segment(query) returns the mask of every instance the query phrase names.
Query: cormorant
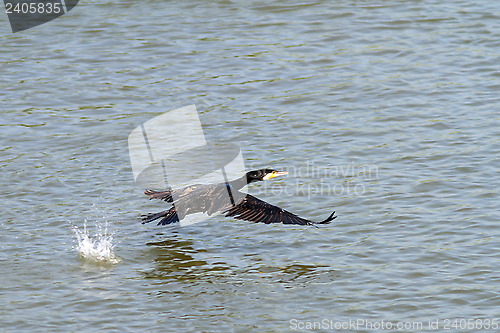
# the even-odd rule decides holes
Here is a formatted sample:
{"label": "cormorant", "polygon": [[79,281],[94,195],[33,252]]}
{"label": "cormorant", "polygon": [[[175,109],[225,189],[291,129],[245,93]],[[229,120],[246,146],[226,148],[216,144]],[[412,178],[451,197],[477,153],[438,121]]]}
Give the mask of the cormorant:
{"label": "cormorant", "polygon": [[[190,214],[203,212],[210,216],[217,212],[221,212],[227,217],[233,217],[237,219],[255,222],[305,225],[328,224],[337,217],[334,212],[326,219],[320,222],[315,222],[304,219],[292,213],[263,201],[249,194],[238,191],[248,184],[254,182],[266,180],[289,173],[270,169],[262,169],[248,172],[242,177],[227,183],[212,184],[208,185],[197,184],[174,190],[160,191],[146,190],[145,194],[151,199],[157,199],[176,204],[169,209],[158,213],[145,215],[142,223],[148,223],[161,218],[157,225],[165,225],[176,222]],[[227,200],[228,194],[231,201]]]}

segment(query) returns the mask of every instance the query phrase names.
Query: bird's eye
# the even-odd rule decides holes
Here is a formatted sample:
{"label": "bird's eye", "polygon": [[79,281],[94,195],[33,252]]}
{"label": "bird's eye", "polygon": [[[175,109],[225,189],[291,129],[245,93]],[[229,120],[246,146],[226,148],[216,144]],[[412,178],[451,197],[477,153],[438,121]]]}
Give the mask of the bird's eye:
{"label": "bird's eye", "polygon": [[276,171],[272,171],[272,174],[276,174]]}

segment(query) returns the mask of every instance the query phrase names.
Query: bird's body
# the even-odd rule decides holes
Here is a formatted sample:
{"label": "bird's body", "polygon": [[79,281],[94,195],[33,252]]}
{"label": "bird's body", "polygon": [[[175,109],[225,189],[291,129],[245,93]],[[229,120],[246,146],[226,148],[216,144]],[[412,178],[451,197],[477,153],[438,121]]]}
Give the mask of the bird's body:
{"label": "bird's body", "polygon": [[263,201],[251,195],[238,191],[249,183],[273,178],[288,173],[267,169],[263,169],[249,172],[240,178],[227,183],[211,184],[207,185],[197,184],[175,190],[159,191],[146,190],[145,194],[151,199],[158,199],[174,204],[170,209],[154,214],[149,214],[143,218],[143,223],[148,223],[161,218],[158,225],[164,225],[176,222],[183,219],[187,215],[198,213],[205,213],[210,216],[217,212],[239,219],[253,222],[293,224],[302,225],[327,224],[335,219],[334,212],[326,219],[320,222],[313,222],[302,218],[292,213]]}

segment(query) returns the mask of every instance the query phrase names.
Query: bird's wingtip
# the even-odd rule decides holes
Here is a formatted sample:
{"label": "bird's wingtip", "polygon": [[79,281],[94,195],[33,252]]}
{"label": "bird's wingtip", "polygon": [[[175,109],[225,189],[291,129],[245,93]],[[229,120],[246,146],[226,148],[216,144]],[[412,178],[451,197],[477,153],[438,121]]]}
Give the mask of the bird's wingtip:
{"label": "bird's wingtip", "polygon": [[335,215],[335,211],[333,211],[331,215],[326,219],[325,220],[318,223],[319,224],[328,224],[332,221],[338,217],[333,215]]}

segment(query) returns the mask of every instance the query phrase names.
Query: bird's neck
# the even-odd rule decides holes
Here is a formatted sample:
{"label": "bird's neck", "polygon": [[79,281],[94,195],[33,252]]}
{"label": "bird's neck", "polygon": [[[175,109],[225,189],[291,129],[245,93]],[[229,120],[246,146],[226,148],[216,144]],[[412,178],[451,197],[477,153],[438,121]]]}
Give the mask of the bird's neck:
{"label": "bird's neck", "polygon": [[230,182],[229,183],[233,189],[238,190],[239,190],[248,184],[247,176],[245,175],[240,178],[237,179]]}

